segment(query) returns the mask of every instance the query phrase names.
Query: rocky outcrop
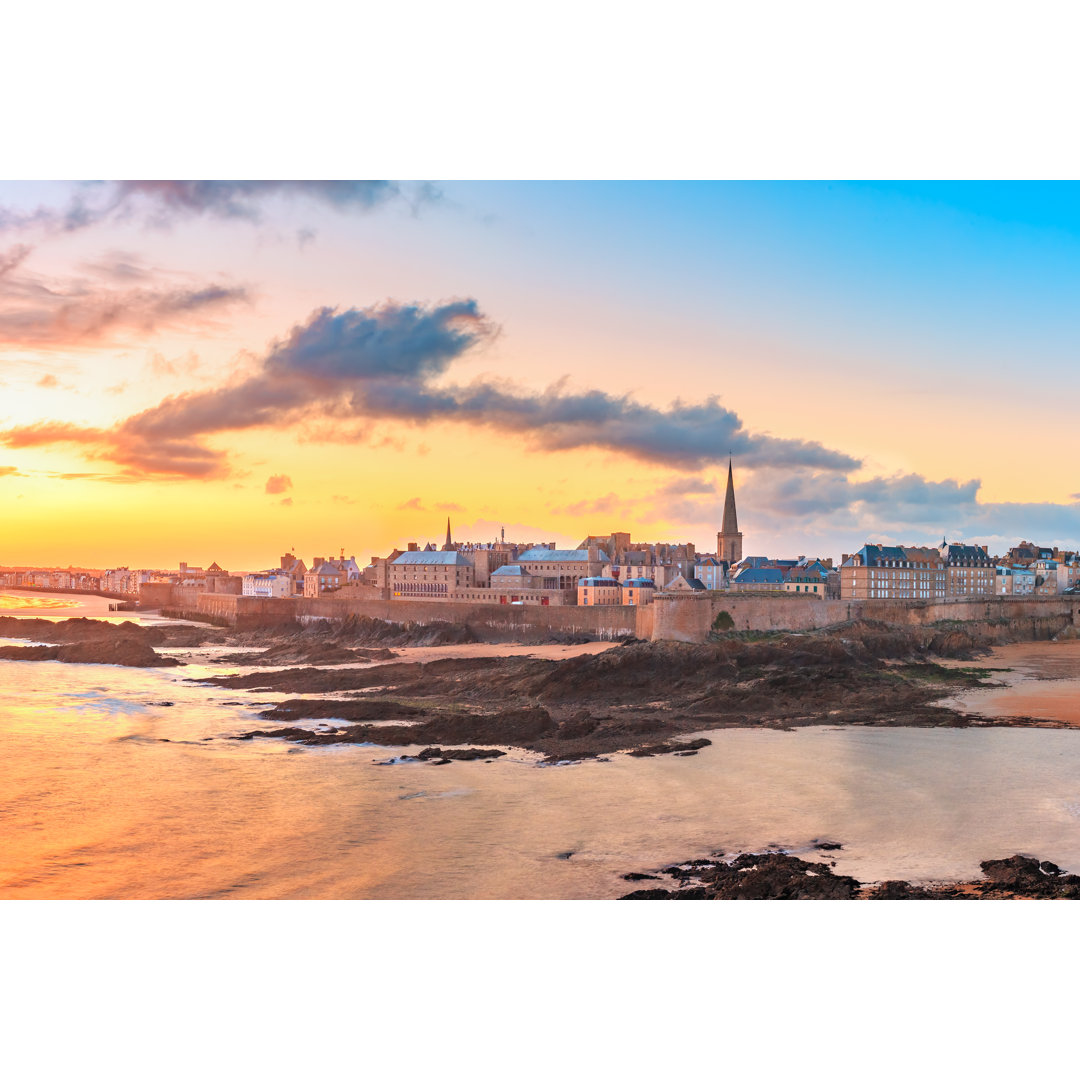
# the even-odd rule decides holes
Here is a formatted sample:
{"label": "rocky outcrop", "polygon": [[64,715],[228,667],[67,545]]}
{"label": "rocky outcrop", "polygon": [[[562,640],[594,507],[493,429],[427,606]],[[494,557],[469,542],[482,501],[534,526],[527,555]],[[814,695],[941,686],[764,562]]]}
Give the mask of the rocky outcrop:
{"label": "rocky outcrop", "polygon": [[699,860],[666,868],[663,872],[679,880],[682,887],[674,890],[648,889],[629,893],[620,899],[660,899],[803,900],[809,899],[844,900],[856,898],[862,886],[852,877],[835,875],[828,864],[807,862],[790,855],[779,853],[747,853],[738,856],[729,862],[718,860]]}
{"label": "rocky outcrop", "polygon": [[[397,718],[418,720],[417,729],[390,736],[386,730],[344,730],[334,737],[346,741],[494,743],[539,751],[552,760],[575,760],[629,750],[642,757],[664,752],[689,756],[708,746],[707,741],[681,742],[676,737],[715,728],[760,726],[786,728],[812,724],[968,725],[972,720],[933,703],[951,690],[980,684],[979,674],[969,669],[946,668],[933,661],[934,634],[921,629],[911,632],[870,624],[850,624],[827,633],[771,635],[759,641],[734,636],[705,645],[646,641],[558,661],[517,656],[450,658],[424,663],[397,661],[369,667],[320,668],[311,666],[216,677],[207,681],[231,689],[258,689],[294,694],[353,694],[348,699],[294,699],[264,715],[269,719],[293,723],[300,719],[335,718],[362,724]],[[520,722],[521,716],[546,716],[540,729]],[[963,643],[942,641],[942,648],[956,649]]]}
{"label": "rocky outcrop", "polygon": [[[817,899],[840,900],[1053,899],[1080,899],[1080,876],[1065,873],[1056,864],[1020,854],[1004,859],[988,860],[980,864],[986,881],[919,885],[900,880],[890,880],[865,887],[852,877],[835,874],[830,864],[806,861],[782,852],[770,851],[762,853],[744,853],[727,859],[719,851],[710,858],[692,860],[664,868],[661,872],[679,883],[676,889],[647,888],[626,894],[621,899],[643,900],[664,899]],[[657,874],[634,872],[621,875],[624,881],[655,879]]]}
{"label": "rocky outcrop", "polygon": [[137,667],[168,667],[179,666],[181,662],[175,658],[161,655],[146,643],[134,638],[119,637],[101,641],[79,641],[59,646],[17,646],[0,648],[0,659],[28,661],[58,661],[63,663],[108,664]]}

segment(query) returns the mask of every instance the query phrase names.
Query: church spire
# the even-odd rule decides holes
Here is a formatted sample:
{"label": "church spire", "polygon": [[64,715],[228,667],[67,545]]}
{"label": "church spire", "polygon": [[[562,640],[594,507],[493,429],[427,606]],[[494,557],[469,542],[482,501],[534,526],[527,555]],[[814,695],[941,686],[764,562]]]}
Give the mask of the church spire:
{"label": "church spire", "polygon": [[738,528],[737,515],[733,479],[732,462],[729,455],[729,468],[722,525],[721,530],[717,535],[717,556],[719,560],[730,565],[742,560],[742,535]]}
{"label": "church spire", "polygon": [[450,519],[448,516],[447,523],[446,539],[443,548],[444,551],[449,551],[453,549],[452,545]]}
{"label": "church spire", "polygon": [[731,458],[729,456],[729,468],[723,517],[721,533],[726,534],[733,534],[738,533],[738,527]]}

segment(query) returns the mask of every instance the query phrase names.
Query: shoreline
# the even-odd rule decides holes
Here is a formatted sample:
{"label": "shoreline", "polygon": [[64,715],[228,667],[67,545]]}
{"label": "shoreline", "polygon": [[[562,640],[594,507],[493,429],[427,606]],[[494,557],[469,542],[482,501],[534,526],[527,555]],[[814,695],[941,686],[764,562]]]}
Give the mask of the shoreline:
{"label": "shoreline", "polygon": [[[507,748],[539,753],[548,762],[581,760],[613,754],[691,756],[709,743],[703,732],[733,728],[788,730],[806,726],[963,727],[979,726],[1070,727],[1076,724],[1018,711],[980,712],[980,704],[1005,689],[994,653],[956,631],[928,638],[924,632],[879,624],[854,623],[811,633],[728,634],[702,646],[675,642],[481,643],[461,640],[460,627],[405,627],[371,620],[309,626],[289,631],[233,631],[197,625],[76,618],[58,620],[0,616],[0,634],[50,645],[0,647],[0,659],[114,663],[136,666],[227,665],[235,672],[199,676],[198,683],[231,691],[291,694],[258,715],[266,723],[233,737],[286,740],[309,746],[356,744],[418,748],[415,758],[442,765],[458,757],[503,757]],[[1062,642],[1063,652],[1080,654],[1079,642]],[[213,657],[188,651],[213,648]],[[315,731],[305,721],[325,721]]]}

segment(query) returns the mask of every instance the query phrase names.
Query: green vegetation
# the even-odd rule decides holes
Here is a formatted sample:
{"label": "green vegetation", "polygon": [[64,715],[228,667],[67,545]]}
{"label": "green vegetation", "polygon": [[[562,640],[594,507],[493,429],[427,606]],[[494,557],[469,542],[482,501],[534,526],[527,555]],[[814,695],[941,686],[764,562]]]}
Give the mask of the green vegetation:
{"label": "green vegetation", "polygon": [[711,627],[712,631],[717,633],[734,629],[735,623],[730,613],[725,610],[720,610],[714,619]]}
{"label": "green vegetation", "polygon": [[980,685],[994,673],[1012,670],[1007,668],[957,667],[947,667],[931,662],[906,664],[901,670],[899,674],[926,682],[956,683],[966,685]]}

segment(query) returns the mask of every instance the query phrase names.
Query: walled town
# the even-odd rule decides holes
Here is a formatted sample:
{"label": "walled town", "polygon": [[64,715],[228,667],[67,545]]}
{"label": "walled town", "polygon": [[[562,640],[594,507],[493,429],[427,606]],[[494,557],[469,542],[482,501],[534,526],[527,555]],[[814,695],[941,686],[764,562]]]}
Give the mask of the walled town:
{"label": "walled town", "polygon": [[361,566],[353,555],[313,556],[310,566],[292,551],[281,555],[278,566],[251,573],[231,573],[214,562],[205,568],[181,562],[177,571],[117,568],[101,572],[34,568],[0,568],[0,586],[102,593],[144,608],[166,608],[198,594],[272,600],[319,599],[401,605],[401,619],[408,618],[408,605],[423,602],[451,605],[530,607],[645,607],[659,598],[739,596],[824,601],[918,601],[933,603],[996,597],[1046,599],[1080,595],[1080,554],[1024,541],[1002,554],[992,555],[986,547],[943,539],[937,547],[865,543],[857,552],[839,557],[745,555],[738,523],[733,472],[729,463],[724,513],[714,552],[698,552],[692,543],[635,543],[627,531],[586,537],[573,549],[560,549],[550,542],[500,539],[485,543],[454,541],[449,519],[443,545],[410,543]]}

